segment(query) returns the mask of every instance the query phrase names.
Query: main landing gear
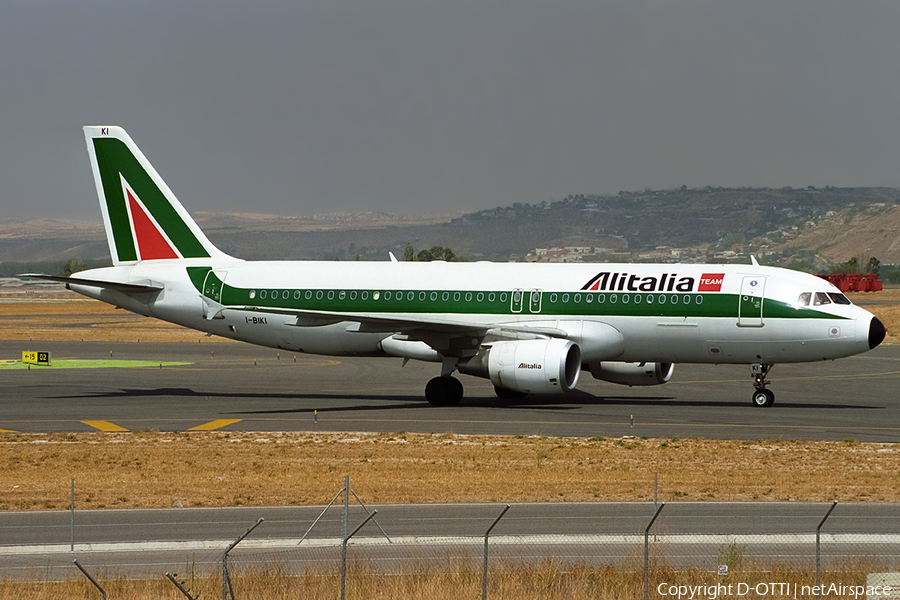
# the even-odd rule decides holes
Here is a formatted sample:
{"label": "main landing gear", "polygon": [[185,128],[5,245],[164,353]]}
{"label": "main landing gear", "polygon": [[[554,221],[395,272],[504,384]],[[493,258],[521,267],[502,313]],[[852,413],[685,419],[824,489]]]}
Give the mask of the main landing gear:
{"label": "main landing gear", "polygon": [[438,406],[452,406],[457,404],[461,401],[463,394],[463,385],[458,379],[448,376],[440,376],[430,380],[426,386],[425,391],[425,395],[426,399],[430,404]]}
{"label": "main landing gear", "polygon": [[752,402],[754,406],[761,407],[766,407],[770,406],[774,403],[775,393],[765,387],[769,383],[765,378],[769,371],[774,365],[755,363],[750,365],[750,370],[754,380],[753,384],[755,389],[752,395]]}

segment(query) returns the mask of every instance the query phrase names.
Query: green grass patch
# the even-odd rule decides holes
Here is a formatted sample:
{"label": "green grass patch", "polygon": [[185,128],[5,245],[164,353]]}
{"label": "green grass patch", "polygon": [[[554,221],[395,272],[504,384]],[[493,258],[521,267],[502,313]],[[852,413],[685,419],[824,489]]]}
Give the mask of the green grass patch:
{"label": "green grass patch", "polygon": [[20,361],[0,362],[0,370],[26,370],[30,368],[35,370],[48,369],[71,369],[94,368],[144,368],[153,367],[158,368],[163,367],[180,366],[194,364],[190,362],[164,361],[102,359],[98,360],[82,359],[53,359],[50,365],[27,364]]}

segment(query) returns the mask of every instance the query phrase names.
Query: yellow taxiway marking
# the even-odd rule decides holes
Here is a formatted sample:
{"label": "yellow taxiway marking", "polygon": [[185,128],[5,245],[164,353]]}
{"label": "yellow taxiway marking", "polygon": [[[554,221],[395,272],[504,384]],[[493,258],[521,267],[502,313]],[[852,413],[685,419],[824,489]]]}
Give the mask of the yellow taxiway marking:
{"label": "yellow taxiway marking", "polygon": [[10,430],[0,429],[0,433],[17,433],[16,431],[12,430]]}
{"label": "yellow taxiway marking", "polygon": [[210,431],[224,427],[228,425],[236,423],[241,421],[243,419],[219,419],[205,424],[194,427],[187,429],[190,431]]}
{"label": "yellow taxiway marking", "polygon": [[80,422],[105,432],[124,432],[129,430],[107,421],[99,420],[84,420]]}

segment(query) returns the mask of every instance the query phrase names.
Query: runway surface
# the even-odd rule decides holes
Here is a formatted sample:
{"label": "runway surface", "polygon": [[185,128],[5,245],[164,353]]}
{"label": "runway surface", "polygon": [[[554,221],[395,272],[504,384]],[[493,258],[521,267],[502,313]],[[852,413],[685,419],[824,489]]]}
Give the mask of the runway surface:
{"label": "runway surface", "polygon": [[[20,359],[23,351],[49,351],[54,359],[152,361],[153,367],[120,368],[0,370],[0,430],[27,432],[120,430],[186,430],[194,428],[257,431],[292,431],[296,430],[445,432],[514,435],[692,437],[724,439],[795,439],[900,442],[900,347],[886,345],[866,354],[832,362],[775,366],[769,378],[777,399],[771,408],[757,409],[750,404],[751,382],[748,366],[677,365],[672,381],[662,386],[630,388],[593,380],[588,373],[582,373],[578,391],[570,395],[529,397],[518,402],[497,399],[489,381],[461,376],[467,393],[459,407],[432,407],[423,398],[424,384],[439,371],[437,364],[412,362],[402,369],[400,359],[332,358],[285,353],[238,343],[1,342],[0,359]],[[182,366],[158,366],[160,361],[190,363]]]}

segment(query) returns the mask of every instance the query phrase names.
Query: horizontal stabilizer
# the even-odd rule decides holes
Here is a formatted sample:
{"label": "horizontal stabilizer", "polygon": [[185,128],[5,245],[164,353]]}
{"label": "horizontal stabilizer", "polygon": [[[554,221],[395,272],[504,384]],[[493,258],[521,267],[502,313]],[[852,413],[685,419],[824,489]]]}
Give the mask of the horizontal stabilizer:
{"label": "horizontal stabilizer", "polygon": [[165,286],[161,283],[149,281],[124,283],[120,282],[85,279],[76,277],[56,276],[40,274],[22,274],[17,276],[18,278],[60,282],[65,283],[67,287],[71,284],[89,286],[115,290],[127,293],[146,293],[155,292],[163,290]]}

